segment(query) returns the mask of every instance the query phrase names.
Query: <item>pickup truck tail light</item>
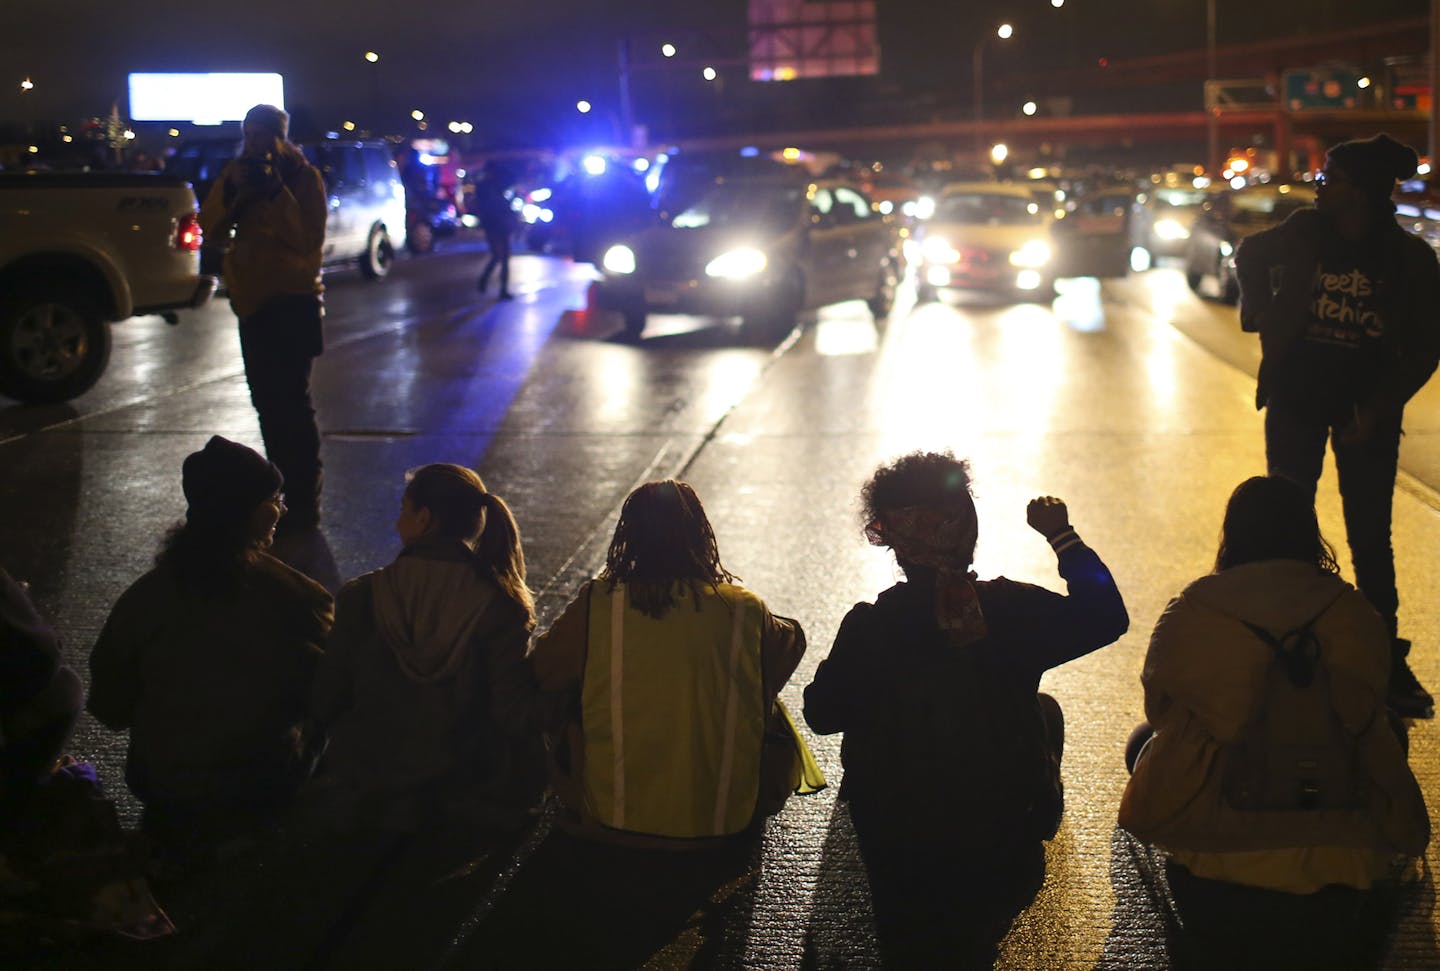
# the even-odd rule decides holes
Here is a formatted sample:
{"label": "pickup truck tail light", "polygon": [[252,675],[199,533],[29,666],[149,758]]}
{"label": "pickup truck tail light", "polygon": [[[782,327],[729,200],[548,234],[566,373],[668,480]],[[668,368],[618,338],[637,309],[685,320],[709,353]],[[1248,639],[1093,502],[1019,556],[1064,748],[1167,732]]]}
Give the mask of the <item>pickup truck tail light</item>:
{"label": "pickup truck tail light", "polygon": [[193,252],[201,249],[203,235],[200,226],[197,213],[189,213],[179,219],[176,230],[175,243],[178,250]]}

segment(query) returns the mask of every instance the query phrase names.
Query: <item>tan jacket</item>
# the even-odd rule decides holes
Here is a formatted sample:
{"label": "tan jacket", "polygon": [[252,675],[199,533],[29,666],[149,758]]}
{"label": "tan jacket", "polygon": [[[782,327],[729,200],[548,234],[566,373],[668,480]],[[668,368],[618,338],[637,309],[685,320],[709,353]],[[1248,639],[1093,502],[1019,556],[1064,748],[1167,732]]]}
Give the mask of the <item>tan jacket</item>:
{"label": "tan jacket", "polygon": [[[1169,604],[1153,631],[1142,674],[1146,716],[1156,734],[1137,764],[1120,803],[1119,825],[1144,840],[1165,848],[1201,854],[1239,854],[1291,849],[1300,855],[1317,847],[1346,847],[1369,854],[1418,854],[1428,842],[1429,824],[1423,798],[1384,708],[1391,650],[1383,623],[1363,595],[1339,578],[1298,561],[1278,560],[1243,565],[1200,578]],[[1272,651],[1243,625],[1243,620],[1279,634],[1301,627],[1324,609],[1314,627],[1329,674],[1333,705],[1371,779],[1371,806],[1357,811],[1241,812],[1221,799],[1220,759],[1222,747],[1240,737],[1261,698]]]}
{"label": "tan jacket", "polygon": [[228,164],[211,189],[199,212],[202,231],[214,239],[224,238],[233,228],[235,235],[224,257],[224,277],[234,311],[242,319],[257,313],[273,296],[322,293],[320,273],[327,216],[326,192],[322,176],[291,143],[283,143],[275,165],[281,184],[273,198],[257,198],[237,206],[236,198],[243,198],[240,160]]}

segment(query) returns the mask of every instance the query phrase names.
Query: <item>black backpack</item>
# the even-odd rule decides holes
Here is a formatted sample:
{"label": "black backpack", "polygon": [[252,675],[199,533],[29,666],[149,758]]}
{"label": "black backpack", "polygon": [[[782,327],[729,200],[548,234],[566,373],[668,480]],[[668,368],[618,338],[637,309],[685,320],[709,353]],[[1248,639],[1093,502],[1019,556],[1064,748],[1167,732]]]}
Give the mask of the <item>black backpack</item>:
{"label": "black backpack", "polygon": [[1363,774],[1356,737],[1346,731],[1331,701],[1330,675],[1323,657],[1323,647],[1312,628],[1328,609],[1330,605],[1300,627],[1279,636],[1245,621],[1245,626],[1270,649],[1272,656],[1266,671],[1264,687],[1257,707],[1239,740],[1226,747],[1222,786],[1225,798],[1232,808],[1244,811],[1307,811],[1360,809],[1368,805],[1368,785]]}

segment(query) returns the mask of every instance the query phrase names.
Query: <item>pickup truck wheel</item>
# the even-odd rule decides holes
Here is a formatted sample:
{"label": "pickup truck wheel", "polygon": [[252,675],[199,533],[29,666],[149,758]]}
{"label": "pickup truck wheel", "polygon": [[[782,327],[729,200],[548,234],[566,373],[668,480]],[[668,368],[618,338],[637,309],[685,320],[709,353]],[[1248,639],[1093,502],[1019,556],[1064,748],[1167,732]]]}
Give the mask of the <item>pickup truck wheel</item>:
{"label": "pickup truck wheel", "polygon": [[83,292],[68,292],[57,286],[24,288],[0,300],[0,393],[27,403],[51,403],[73,399],[93,387],[105,370],[112,349],[111,331],[98,306]]}
{"label": "pickup truck wheel", "polygon": [[371,231],[365,252],[360,259],[360,269],[363,276],[371,280],[380,280],[388,275],[394,263],[395,252],[388,235],[383,228],[376,228]]}

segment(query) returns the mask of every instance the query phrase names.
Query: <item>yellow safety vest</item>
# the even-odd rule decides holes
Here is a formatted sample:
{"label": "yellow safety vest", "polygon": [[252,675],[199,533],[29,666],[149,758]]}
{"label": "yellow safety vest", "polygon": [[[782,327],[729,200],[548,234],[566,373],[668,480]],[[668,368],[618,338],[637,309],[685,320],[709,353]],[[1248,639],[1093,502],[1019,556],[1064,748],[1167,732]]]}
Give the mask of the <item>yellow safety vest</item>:
{"label": "yellow safety vest", "polygon": [[584,746],[583,796],[587,813],[608,827],[681,839],[737,834],[749,824],[758,801],[760,762],[767,713],[761,669],[762,600],[742,588],[727,584],[701,588],[699,611],[686,589],[660,620],[630,607],[625,586],[596,582],[590,588],[588,649],[581,697]]}

